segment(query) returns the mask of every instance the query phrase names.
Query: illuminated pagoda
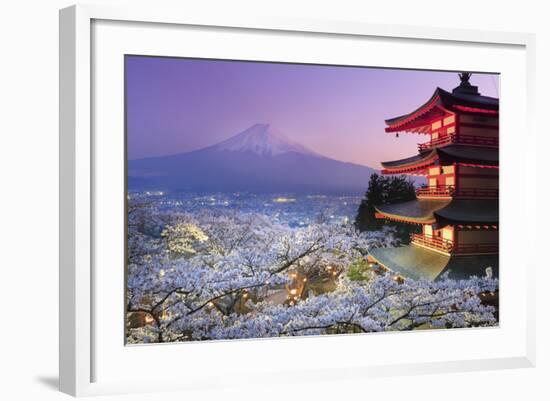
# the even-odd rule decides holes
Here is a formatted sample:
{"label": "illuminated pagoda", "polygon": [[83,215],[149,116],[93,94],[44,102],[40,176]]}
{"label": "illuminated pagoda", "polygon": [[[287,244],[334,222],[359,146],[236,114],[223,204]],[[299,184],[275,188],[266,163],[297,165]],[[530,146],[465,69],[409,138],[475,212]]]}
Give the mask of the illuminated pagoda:
{"label": "illuminated pagoda", "polygon": [[405,132],[428,135],[430,140],[418,145],[418,154],[401,160],[383,162],[382,174],[404,174],[425,176],[428,184],[417,189],[416,200],[402,203],[376,206],[376,218],[416,225],[418,233],[411,234],[411,243],[405,246],[371,249],[371,256],[378,264],[404,277],[436,279],[448,272],[450,278],[457,279],[490,274],[498,277],[498,193],[499,171],[498,153],[499,137],[499,99],[480,95],[477,87],[469,83],[470,73],[460,73],[461,84],[450,92],[438,88],[427,102],[411,113],[387,120],[386,132],[398,134]]}

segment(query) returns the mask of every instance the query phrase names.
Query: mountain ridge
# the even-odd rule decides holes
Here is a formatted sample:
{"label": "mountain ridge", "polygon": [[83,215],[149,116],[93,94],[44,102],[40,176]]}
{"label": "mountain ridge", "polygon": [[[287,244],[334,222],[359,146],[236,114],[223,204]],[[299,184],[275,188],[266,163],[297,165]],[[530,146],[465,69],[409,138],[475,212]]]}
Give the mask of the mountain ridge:
{"label": "mountain ridge", "polygon": [[241,132],[216,144],[190,152],[132,160],[128,161],[129,189],[155,189],[216,192],[233,191],[270,192],[294,192],[363,193],[367,186],[370,175],[378,171],[369,167],[330,158],[317,153],[300,144],[289,139],[268,124],[255,124]]}

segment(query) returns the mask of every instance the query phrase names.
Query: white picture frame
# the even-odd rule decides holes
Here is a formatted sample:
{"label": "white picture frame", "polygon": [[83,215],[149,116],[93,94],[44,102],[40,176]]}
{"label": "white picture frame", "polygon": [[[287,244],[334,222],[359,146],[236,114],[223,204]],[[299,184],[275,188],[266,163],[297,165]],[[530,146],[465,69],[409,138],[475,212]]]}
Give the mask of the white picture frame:
{"label": "white picture frame", "polygon": [[[137,23],[141,26],[118,26],[115,30],[140,29],[151,24],[161,27],[198,27],[208,29],[271,33],[276,34],[333,37],[346,39],[381,38],[387,41],[409,41],[435,44],[443,50],[445,46],[511,48],[517,65],[525,76],[515,77],[514,85],[522,95],[518,101],[525,110],[517,120],[508,121],[509,126],[521,127],[526,134],[522,137],[523,148],[519,150],[514,138],[502,145],[502,198],[506,195],[508,181],[524,178],[521,184],[532,189],[536,180],[534,173],[527,175],[524,161],[535,157],[535,134],[532,127],[534,107],[534,56],[535,38],[532,34],[370,24],[354,21],[328,21],[258,18],[188,14],[183,10],[166,10],[154,8],[114,8],[106,6],[79,5],[60,10],[60,390],[74,396],[174,389],[198,389],[231,385],[231,381],[211,372],[197,373],[191,378],[183,380],[175,377],[154,378],[147,382],[139,379],[107,377],[103,379],[99,367],[111,363],[115,366],[120,361],[103,359],[101,364],[96,363],[97,352],[102,353],[103,342],[97,338],[97,325],[104,325],[101,307],[94,307],[95,292],[105,278],[94,275],[94,266],[97,256],[94,252],[94,237],[97,233],[96,202],[98,155],[105,153],[105,142],[95,142],[92,127],[97,124],[94,108],[92,79],[95,68],[102,68],[94,58],[103,40],[93,41],[94,23],[101,21],[128,23]],[[520,263],[521,277],[516,281],[518,303],[505,290],[501,291],[503,309],[517,304],[516,319],[490,332],[474,331],[459,335],[464,342],[472,341],[486,333],[490,336],[513,331],[514,346],[507,350],[474,351],[464,359],[442,356],[440,360],[417,360],[413,354],[406,362],[338,361],[329,359],[298,369],[300,380],[355,378],[402,374],[408,372],[422,373],[535,366],[534,312],[534,263],[536,252],[533,244]],[[250,340],[231,345],[227,342],[200,344],[185,351],[194,358],[234,356],[245,349],[252,355],[269,346],[283,355],[283,348],[302,347],[307,353],[321,346],[336,350],[344,340],[358,347],[368,337],[360,336],[340,338],[328,337],[300,340]],[[145,362],[158,358],[169,358],[177,345],[138,347],[127,352],[121,342],[119,352],[131,354],[127,358],[144,358]],[[295,379],[297,370],[256,370],[255,381],[269,385],[272,376],[291,381]],[[525,208],[520,216],[526,230],[531,230],[535,220],[535,208]],[[527,203],[527,191],[521,191],[516,202],[501,206],[504,212]],[[505,167],[514,149],[519,153],[514,171]],[[408,334],[388,333],[392,341],[411,341]],[[455,334],[438,332],[453,342]],[[506,107],[507,98],[503,95],[503,115]],[[113,36],[113,52],[119,41]],[[432,341],[426,334],[418,334],[425,337],[424,343]],[[110,27],[100,35],[111,34]],[[444,70],[444,63],[433,67]],[[163,30],[158,38],[170,33]],[[155,35],[148,35],[154,45]],[[506,240],[501,245],[506,253]],[[506,123],[501,134],[506,135]],[[514,224],[511,219],[505,219],[510,225]],[[517,256],[507,254],[510,260]]]}

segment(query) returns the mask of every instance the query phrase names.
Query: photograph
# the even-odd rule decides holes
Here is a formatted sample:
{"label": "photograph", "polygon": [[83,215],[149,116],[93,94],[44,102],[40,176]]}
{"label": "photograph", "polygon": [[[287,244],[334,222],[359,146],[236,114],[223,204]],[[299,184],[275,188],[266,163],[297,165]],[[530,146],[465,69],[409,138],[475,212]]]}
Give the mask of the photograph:
{"label": "photograph", "polygon": [[172,57],[126,54],[124,58],[125,144],[125,267],[125,337],[126,345],[221,340],[477,328],[499,326],[499,72],[421,70],[378,67]]}

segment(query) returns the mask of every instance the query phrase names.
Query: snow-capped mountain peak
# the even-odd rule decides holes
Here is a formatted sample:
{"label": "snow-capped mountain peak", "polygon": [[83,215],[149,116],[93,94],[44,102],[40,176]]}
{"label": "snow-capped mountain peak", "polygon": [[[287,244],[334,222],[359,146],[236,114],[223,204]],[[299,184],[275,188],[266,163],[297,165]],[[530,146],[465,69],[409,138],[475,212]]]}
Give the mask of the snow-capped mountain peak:
{"label": "snow-capped mountain peak", "polygon": [[282,193],[297,193],[320,194],[328,193],[349,194],[362,194],[371,174],[377,171],[368,167],[333,159],[314,152],[300,144],[288,139],[267,124],[255,124],[244,131],[222,142],[190,152],[166,156],[132,160],[128,163],[129,188],[153,190],[187,191],[199,193],[216,192]]}
{"label": "snow-capped mountain peak", "polygon": [[302,145],[287,138],[268,124],[255,124],[244,131],[214,146],[214,149],[221,151],[242,152],[251,152],[262,155],[277,155],[292,152],[304,154],[315,155],[315,153]]}

